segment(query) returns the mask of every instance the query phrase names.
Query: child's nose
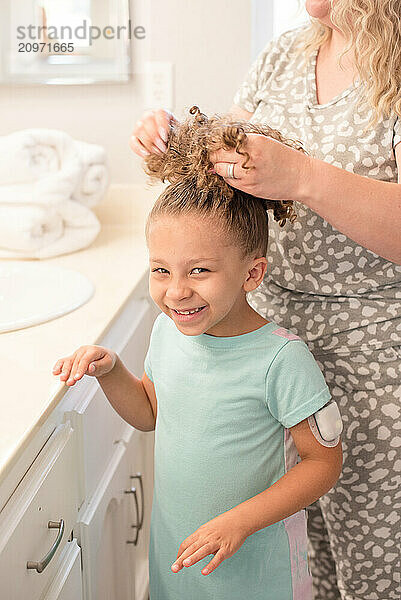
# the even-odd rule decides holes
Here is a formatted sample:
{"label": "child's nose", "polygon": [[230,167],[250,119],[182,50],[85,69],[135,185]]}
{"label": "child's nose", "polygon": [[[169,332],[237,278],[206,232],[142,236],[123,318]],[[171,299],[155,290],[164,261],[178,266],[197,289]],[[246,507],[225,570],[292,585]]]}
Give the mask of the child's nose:
{"label": "child's nose", "polygon": [[180,300],[187,297],[191,295],[191,291],[189,287],[181,280],[175,280],[170,283],[167,288],[166,293],[166,297],[170,299],[176,300]]}

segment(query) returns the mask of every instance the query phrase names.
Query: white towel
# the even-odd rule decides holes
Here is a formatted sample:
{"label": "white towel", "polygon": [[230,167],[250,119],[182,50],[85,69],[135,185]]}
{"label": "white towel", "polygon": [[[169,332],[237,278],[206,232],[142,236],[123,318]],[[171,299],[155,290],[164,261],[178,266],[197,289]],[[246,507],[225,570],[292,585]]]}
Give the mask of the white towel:
{"label": "white towel", "polygon": [[109,180],[106,155],[105,149],[101,146],[84,142],[78,140],[74,140],[76,150],[80,158],[82,167],[76,187],[73,193],[73,198],[90,208],[96,206],[104,195],[108,186]]}
{"label": "white towel", "polygon": [[90,209],[72,200],[63,200],[58,205],[48,206],[26,203],[0,203],[0,258],[32,258],[43,259],[69,253],[90,246],[100,231],[100,224],[96,216]]}
{"label": "white towel", "polygon": [[63,131],[44,129],[28,129],[0,137],[0,258],[47,258],[75,251],[90,245],[100,232],[100,223],[90,208],[98,204],[105,192],[108,184],[108,175],[105,152],[102,147],[75,140]]}
{"label": "white towel", "polygon": [[50,175],[54,177],[58,174],[66,172],[72,179],[71,186],[74,187],[82,166],[80,158],[74,144],[74,140],[67,133],[58,130],[44,129],[26,129],[0,137],[0,185],[35,182]]}
{"label": "white towel", "polygon": [[71,192],[71,198],[91,208],[97,205],[105,194],[109,182],[106,152],[102,146],[91,144],[74,139],[65,132],[57,130],[36,128],[23,130],[4,136],[0,136],[0,185],[4,185],[34,182],[44,179],[52,186],[59,179],[63,181],[70,180]]}

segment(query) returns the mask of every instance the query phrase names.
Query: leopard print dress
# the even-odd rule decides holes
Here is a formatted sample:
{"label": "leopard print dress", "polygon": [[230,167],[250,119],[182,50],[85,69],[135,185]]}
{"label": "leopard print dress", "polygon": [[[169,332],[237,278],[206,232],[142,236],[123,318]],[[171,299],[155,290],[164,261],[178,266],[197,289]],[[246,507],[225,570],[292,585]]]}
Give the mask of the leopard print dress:
{"label": "leopard print dress", "polygon": [[[309,555],[316,600],[400,600],[401,474],[401,267],[362,247],[337,230],[306,206],[296,202],[297,221],[282,228],[271,220],[269,227],[268,271],[262,285],[248,296],[249,303],[263,316],[274,321],[303,338],[314,355],[340,408],[344,423],[343,442],[344,462],[342,474],[334,488],[308,509]],[[393,149],[401,140],[401,121],[395,116],[381,120],[375,128],[362,133],[371,116],[371,111],[357,105],[361,83],[357,82],[325,104],[317,104],[315,71],[317,51],[302,66],[303,56],[296,53],[303,27],[287,32],[268,43],[255,62],[235,96],[234,103],[253,114],[251,121],[265,123],[281,132],[284,136],[301,140],[305,148],[312,156],[354,173],[387,182],[397,182],[397,169]]]}

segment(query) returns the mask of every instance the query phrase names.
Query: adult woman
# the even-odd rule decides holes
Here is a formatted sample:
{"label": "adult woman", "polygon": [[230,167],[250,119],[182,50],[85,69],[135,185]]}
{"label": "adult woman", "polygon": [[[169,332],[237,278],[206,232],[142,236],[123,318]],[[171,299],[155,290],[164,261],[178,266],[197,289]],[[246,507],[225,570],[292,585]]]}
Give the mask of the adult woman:
{"label": "adult woman", "polygon": [[[399,597],[400,472],[401,468],[399,419],[401,399],[400,374],[401,310],[401,246],[398,233],[401,213],[401,177],[397,183],[397,170],[401,162],[401,28],[400,0],[306,0],[306,7],[313,20],[311,25],[288,32],[269,43],[254,64],[246,80],[236,95],[231,112],[238,117],[266,123],[288,137],[302,140],[311,157],[287,148],[278,142],[250,134],[247,147],[254,169],[244,171],[236,153],[221,151],[213,157],[215,170],[230,184],[261,198],[294,200],[299,221],[283,229],[271,222],[268,275],[260,289],[249,298],[256,311],[299,334],[309,345],[342,412],[345,427],[343,435],[344,471],[334,489],[309,510],[308,528],[315,598],[321,600],[392,600]],[[174,117],[160,110],[135,127],[132,148],[139,154],[154,150],[154,144],[164,147],[156,132]],[[343,51],[342,69],[337,60]]]}

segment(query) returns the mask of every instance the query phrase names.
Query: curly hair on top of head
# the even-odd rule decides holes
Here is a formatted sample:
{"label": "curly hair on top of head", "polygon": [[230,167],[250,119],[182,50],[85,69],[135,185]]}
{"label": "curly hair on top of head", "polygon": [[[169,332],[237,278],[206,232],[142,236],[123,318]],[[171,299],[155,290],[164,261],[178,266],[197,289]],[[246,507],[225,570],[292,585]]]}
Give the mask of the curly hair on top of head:
{"label": "curly hair on top of head", "polygon": [[[267,125],[251,123],[249,121],[235,120],[229,115],[222,116],[216,115],[208,118],[205,114],[201,113],[197,106],[193,106],[189,111],[194,117],[177,124],[172,124],[167,144],[167,150],[162,154],[151,154],[145,158],[145,170],[151,178],[172,183],[177,183],[190,179],[197,188],[207,189],[217,201],[233,201],[239,196],[247,194],[229,185],[222,177],[211,171],[213,164],[210,159],[210,154],[222,149],[235,151],[244,157],[242,165],[243,169],[254,168],[249,163],[251,158],[246,150],[247,133],[254,133],[264,135],[302,152],[306,153],[300,141],[284,138],[280,132],[271,128]],[[259,198],[265,209],[273,211],[274,218],[282,227],[288,219],[291,223],[297,220],[292,201],[274,201]]]}

